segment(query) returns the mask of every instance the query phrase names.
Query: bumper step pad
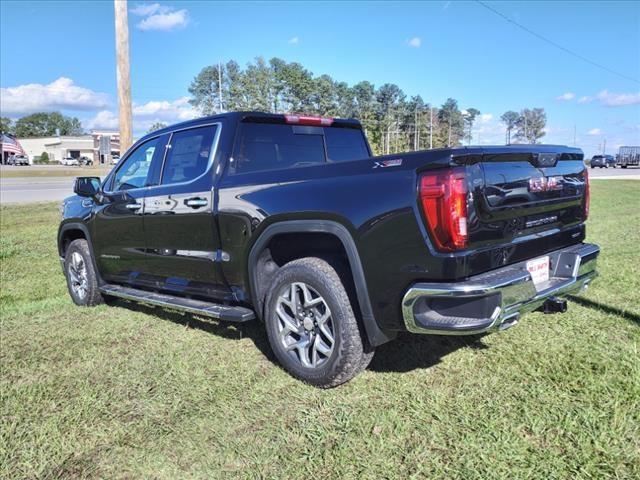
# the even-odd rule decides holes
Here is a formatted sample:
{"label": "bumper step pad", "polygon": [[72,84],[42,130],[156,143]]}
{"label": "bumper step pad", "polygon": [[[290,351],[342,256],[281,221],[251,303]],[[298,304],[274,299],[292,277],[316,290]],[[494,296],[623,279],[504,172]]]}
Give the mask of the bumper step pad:
{"label": "bumper step pad", "polygon": [[224,321],[240,323],[249,321],[255,318],[254,312],[248,308],[237,306],[228,306],[204,301],[147,291],[119,285],[108,284],[100,287],[100,291],[104,294],[137,302],[142,304],[162,307],[168,309],[200,315]]}

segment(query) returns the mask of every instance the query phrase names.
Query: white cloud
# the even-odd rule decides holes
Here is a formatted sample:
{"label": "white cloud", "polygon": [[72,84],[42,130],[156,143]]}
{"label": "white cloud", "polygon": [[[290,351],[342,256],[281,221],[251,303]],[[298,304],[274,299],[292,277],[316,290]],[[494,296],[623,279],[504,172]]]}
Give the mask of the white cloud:
{"label": "white cloud", "polygon": [[418,48],[421,47],[421,38],[419,37],[414,37],[408,40],[407,41],[407,45],[414,48]]}
{"label": "white cloud", "polygon": [[603,105],[611,107],[623,106],[640,104],[640,92],[636,93],[616,93],[610,92],[605,89],[598,93],[596,97]]}
{"label": "white cloud", "polygon": [[135,7],[130,10],[134,15],[143,16],[149,16],[158,13],[166,13],[171,11],[171,7],[161,5],[158,3],[154,3],[152,4],[139,4]]}
{"label": "white cloud", "polygon": [[176,8],[156,3],[151,4],[141,4],[131,9],[132,14],[145,17],[136,24],[137,28],[144,31],[156,30],[165,31],[170,31],[176,29],[185,27],[190,21],[187,9],[174,10]]}
{"label": "white cloud", "polygon": [[587,135],[592,136],[597,136],[602,134],[602,130],[598,128],[593,128],[587,132]]}
{"label": "white cloud", "polygon": [[[199,112],[189,104],[187,97],[183,97],[173,101],[162,100],[160,101],[151,101],[141,104],[134,104],[132,109],[133,123],[133,128],[135,132],[143,133],[147,131],[151,125],[157,122],[172,124],[192,119],[199,116]],[[84,122],[84,126],[89,129],[118,129],[118,118],[117,113],[107,110],[102,110],[92,118]]]}
{"label": "white cloud", "polygon": [[294,44],[294,45],[299,43],[299,37],[295,36],[291,38],[290,38],[288,42],[290,44]]}
{"label": "white cloud", "polygon": [[118,128],[118,119],[117,115],[113,112],[108,110],[103,110],[98,112],[94,117],[84,122],[85,128],[92,130],[92,129],[105,130],[113,130]]}
{"label": "white cloud", "polygon": [[155,121],[162,121],[171,122],[182,121],[192,119],[198,116],[197,110],[190,105],[187,97],[183,97],[173,101],[152,101],[139,105],[134,105],[133,110],[134,117],[145,118],[151,118]]}
{"label": "white cloud", "polygon": [[493,120],[493,115],[489,113],[485,114],[481,114],[480,117],[480,122],[484,124],[488,123]]}
{"label": "white cloud", "polygon": [[48,84],[40,84],[36,83],[20,85],[16,87],[0,88],[0,108],[3,114],[26,114],[41,111],[49,111],[62,109],[71,110],[93,110],[106,107],[108,103],[108,98],[106,94],[93,91],[89,89],[75,85],[72,79],[65,77],[61,77]]}
{"label": "white cloud", "polygon": [[594,99],[591,97],[587,96],[583,96],[578,99],[578,103],[581,104],[589,103]]}
{"label": "white cloud", "polygon": [[557,97],[556,96],[556,100],[561,101],[570,101],[574,99],[576,95],[572,92],[567,92],[563,94]]}
{"label": "white cloud", "polygon": [[178,28],[184,28],[189,22],[188,14],[186,8],[175,12],[154,14],[144,19],[136,25],[140,30],[147,31],[153,30],[168,31]]}

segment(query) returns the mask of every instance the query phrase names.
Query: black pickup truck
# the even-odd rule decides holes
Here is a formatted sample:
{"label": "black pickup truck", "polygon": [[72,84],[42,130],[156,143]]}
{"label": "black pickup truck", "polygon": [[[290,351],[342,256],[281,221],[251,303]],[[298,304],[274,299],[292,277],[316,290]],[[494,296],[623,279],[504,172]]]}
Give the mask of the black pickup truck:
{"label": "black pickup truck", "polygon": [[581,150],[562,146],[536,145],[449,148],[373,157],[360,123],[353,120],[236,111],[195,120],[150,133],[135,143],[103,181],[95,177],[76,178],[73,196],[63,201],[58,247],[72,300],[79,305],[95,305],[113,296],[230,322],[263,321],[274,355],[291,374],[316,386],[329,387],[345,382],[368,366],[376,347],[394,338],[400,331],[428,334],[473,334],[506,329],[516,324],[523,313],[535,310],[558,312],[567,309],[563,296],[583,290],[595,276],[599,247],[584,242],[589,203],[589,184]]}

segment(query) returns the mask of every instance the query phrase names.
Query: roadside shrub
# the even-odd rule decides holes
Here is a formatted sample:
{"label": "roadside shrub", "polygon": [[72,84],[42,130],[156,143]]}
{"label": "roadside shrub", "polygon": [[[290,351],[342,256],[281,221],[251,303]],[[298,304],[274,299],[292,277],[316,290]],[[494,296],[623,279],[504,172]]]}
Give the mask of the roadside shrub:
{"label": "roadside shrub", "polygon": [[34,159],[33,163],[36,164],[49,164],[49,157],[47,152],[43,152],[39,157],[34,157]]}

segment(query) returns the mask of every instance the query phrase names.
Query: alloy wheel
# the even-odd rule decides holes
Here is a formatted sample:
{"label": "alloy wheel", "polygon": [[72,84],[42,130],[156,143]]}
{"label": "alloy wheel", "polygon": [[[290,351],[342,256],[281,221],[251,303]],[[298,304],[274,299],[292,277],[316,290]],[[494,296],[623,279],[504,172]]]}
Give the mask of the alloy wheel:
{"label": "alloy wheel", "polygon": [[279,339],[286,352],[306,368],[318,368],[327,362],[331,356],[335,345],[334,327],[330,308],[322,296],[310,286],[302,282],[295,282],[283,287],[278,297],[275,311],[277,320]]}
{"label": "alloy wheel", "polygon": [[85,262],[82,256],[77,252],[73,252],[69,263],[68,270],[71,288],[78,298],[84,299],[88,292],[88,274]]}

